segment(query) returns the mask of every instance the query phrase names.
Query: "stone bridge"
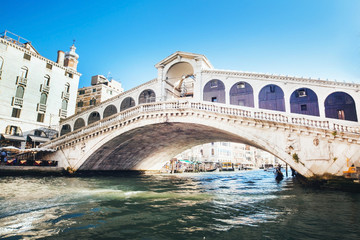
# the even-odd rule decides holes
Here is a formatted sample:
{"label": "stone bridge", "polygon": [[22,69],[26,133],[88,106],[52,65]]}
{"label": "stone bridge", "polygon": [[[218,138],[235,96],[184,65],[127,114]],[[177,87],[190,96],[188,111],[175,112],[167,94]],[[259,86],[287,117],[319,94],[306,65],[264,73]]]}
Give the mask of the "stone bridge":
{"label": "stone bridge", "polygon": [[204,55],[176,52],[157,64],[158,77],[87,110],[64,120],[61,124],[61,136],[42,146],[58,149],[55,153],[50,154],[46,158],[59,160],[61,166],[82,170],[158,170],[175,155],[195,145],[219,141],[244,143],[268,151],[287,163],[303,175],[307,177],[326,174],[341,175],[346,166],[347,158],[351,163],[359,164],[360,150],[358,115],[359,110],[355,103],[359,98],[360,85],[351,83],[341,83],[330,81],[264,74],[217,70],[216,71]]}

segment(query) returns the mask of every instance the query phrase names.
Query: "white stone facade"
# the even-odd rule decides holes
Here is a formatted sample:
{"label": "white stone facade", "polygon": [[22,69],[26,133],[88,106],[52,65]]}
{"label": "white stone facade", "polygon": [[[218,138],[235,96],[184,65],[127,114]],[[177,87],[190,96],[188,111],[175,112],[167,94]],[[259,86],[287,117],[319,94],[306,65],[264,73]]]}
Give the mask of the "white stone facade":
{"label": "white stone facade", "polygon": [[71,60],[76,64],[68,67],[64,61],[72,57],[68,54],[67,58],[62,58],[62,62],[55,62],[43,57],[34,49],[30,43],[22,43],[3,35],[0,39],[0,78],[0,132],[4,133],[7,126],[19,126],[23,132],[42,127],[58,129],[60,119],[75,113],[75,106],[77,90],[80,74],[76,71],[77,57]]}

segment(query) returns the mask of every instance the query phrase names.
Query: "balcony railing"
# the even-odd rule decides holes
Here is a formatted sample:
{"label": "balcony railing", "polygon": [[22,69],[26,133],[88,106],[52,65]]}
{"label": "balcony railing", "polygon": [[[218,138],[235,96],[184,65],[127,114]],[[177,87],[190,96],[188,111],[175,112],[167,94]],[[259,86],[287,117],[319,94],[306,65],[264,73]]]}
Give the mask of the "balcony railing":
{"label": "balcony railing", "polygon": [[49,93],[50,87],[46,85],[42,84],[41,85],[41,89],[40,87],[41,91],[42,92]]}
{"label": "balcony railing", "polygon": [[12,105],[14,106],[18,106],[22,107],[23,105],[23,98],[13,97],[12,101]]}
{"label": "balcony railing", "polygon": [[66,92],[62,92],[62,97],[63,99],[67,99],[68,100],[70,96],[70,94]]}
{"label": "balcony railing", "polygon": [[60,108],[59,113],[60,118],[66,118],[67,116],[67,110],[61,109]]}
{"label": "balcony railing", "polygon": [[44,112],[45,114],[46,110],[46,105],[44,104],[38,103],[37,107],[37,111],[42,112]]}
{"label": "balcony railing", "polygon": [[17,79],[17,84],[20,84],[26,86],[27,84],[27,78],[22,77],[18,76]]}

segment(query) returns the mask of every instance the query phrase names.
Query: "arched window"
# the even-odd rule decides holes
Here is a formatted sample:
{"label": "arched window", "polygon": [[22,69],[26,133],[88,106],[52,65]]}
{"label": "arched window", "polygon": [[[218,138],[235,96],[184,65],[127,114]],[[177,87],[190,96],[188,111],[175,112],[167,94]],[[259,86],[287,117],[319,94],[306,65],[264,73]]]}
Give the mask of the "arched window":
{"label": "arched window", "polygon": [[249,84],[245,82],[239,82],[235,84],[234,84],[230,90],[230,104],[235,105],[251,107],[254,107],[254,102],[253,89],[250,84]]}
{"label": "arched window", "polygon": [[133,98],[129,97],[125,98],[122,102],[120,107],[120,111],[123,111],[134,106],[135,106],[135,102]]}
{"label": "arched window", "polygon": [[214,80],[210,80],[204,87],[203,94],[203,100],[206,101],[214,102],[225,103],[225,86],[223,82],[217,79],[212,79]]}
{"label": "arched window", "polygon": [[85,121],[81,118],[79,118],[75,121],[74,126],[74,131],[81,128],[85,126]]}
{"label": "arched window", "polygon": [[93,112],[89,115],[88,120],[88,125],[89,125],[95,122],[100,120],[100,114],[97,112]]}
{"label": "arched window", "polygon": [[20,86],[17,87],[17,88],[15,97],[20,98],[22,99],[24,95],[24,87]]}
{"label": "arched window", "polygon": [[149,89],[142,91],[139,96],[139,104],[155,102],[155,97],[156,99],[155,92],[153,90]]}
{"label": "arched window", "polygon": [[60,136],[64,135],[70,132],[71,132],[71,126],[68,124],[64,125],[63,125],[60,132]]}
{"label": "arched window", "polygon": [[62,102],[62,110],[67,110],[68,105],[68,101],[64,99]]}
{"label": "arched window", "polygon": [[50,76],[49,75],[45,75],[44,78],[44,86],[50,86]]}
{"label": "arched window", "polygon": [[353,98],[348,94],[344,92],[334,92],[327,97],[325,101],[325,116],[328,118],[343,119],[341,120],[357,121],[357,116],[355,102]]}
{"label": "arched window", "polygon": [[89,103],[90,105],[91,106],[97,105],[96,104],[96,99],[94,98],[92,98]]}
{"label": "arched window", "polygon": [[21,78],[27,78],[28,72],[28,71],[27,67],[23,66],[20,71],[20,73],[19,73]]}
{"label": "arched window", "polygon": [[319,116],[318,98],[317,97],[316,93],[312,90],[308,88],[302,88],[295,90],[292,94],[290,98],[290,107],[291,113],[296,113],[315,116]]}
{"label": "arched window", "polygon": [[47,94],[43,93],[42,92],[40,100],[40,104],[42,104],[46,105],[47,101]]}
{"label": "arched window", "polygon": [[115,106],[114,105],[110,105],[106,107],[103,113],[103,118],[104,118],[108,117],[117,113],[117,110]]}
{"label": "arched window", "polygon": [[70,85],[71,84],[67,83],[65,85],[65,92],[68,93],[70,92]]}
{"label": "arched window", "polygon": [[281,88],[276,85],[272,84],[271,84],[262,88],[259,94],[259,108],[280,111],[285,111],[284,93],[283,92]]}

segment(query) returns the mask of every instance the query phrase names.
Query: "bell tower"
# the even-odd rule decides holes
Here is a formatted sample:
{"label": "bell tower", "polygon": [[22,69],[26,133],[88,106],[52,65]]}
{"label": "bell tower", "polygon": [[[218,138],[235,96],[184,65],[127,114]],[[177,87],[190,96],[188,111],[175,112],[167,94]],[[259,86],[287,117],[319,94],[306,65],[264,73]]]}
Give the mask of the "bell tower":
{"label": "bell tower", "polygon": [[70,51],[65,53],[64,66],[67,67],[71,68],[75,70],[77,70],[77,67],[79,55],[75,52],[76,48],[74,45],[74,42],[73,44],[70,48]]}

